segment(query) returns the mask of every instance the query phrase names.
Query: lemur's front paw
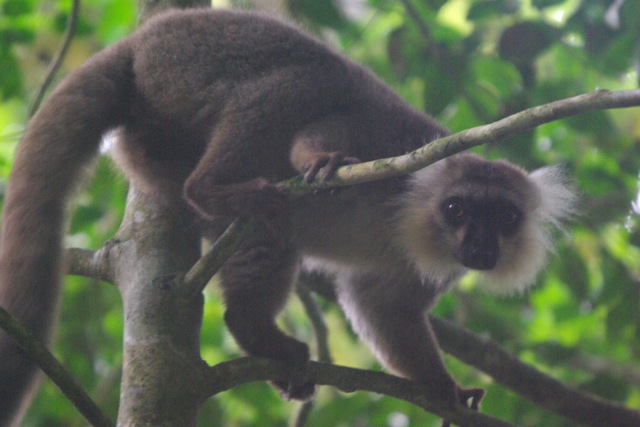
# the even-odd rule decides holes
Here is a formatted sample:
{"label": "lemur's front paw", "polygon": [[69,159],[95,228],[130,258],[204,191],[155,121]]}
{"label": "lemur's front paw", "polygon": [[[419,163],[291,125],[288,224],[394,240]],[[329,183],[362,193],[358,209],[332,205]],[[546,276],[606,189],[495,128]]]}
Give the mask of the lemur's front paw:
{"label": "lemur's front paw", "polygon": [[354,157],[347,157],[343,152],[335,151],[337,152],[319,153],[312,162],[304,166],[304,180],[309,183],[318,177],[321,181],[328,181],[334,176],[337,169],[341,166],[358,163],[361,161]]}

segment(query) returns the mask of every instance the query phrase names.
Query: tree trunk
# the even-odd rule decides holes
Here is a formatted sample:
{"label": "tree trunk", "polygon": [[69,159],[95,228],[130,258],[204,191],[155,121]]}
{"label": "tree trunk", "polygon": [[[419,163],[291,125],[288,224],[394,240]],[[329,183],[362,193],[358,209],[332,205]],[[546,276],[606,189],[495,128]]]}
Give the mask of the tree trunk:
{"label": "tree trunk", "polygon": [[199,242],[196,233],[189,233],[188,215],[183,206],[164,206],[132,189],[129,194],[125,218],[111,251],[115,281],[121,291],[124,307],[124,361],[118,425],[195,425],[202,390],[197,372],[204,364],[199,355],[199,336],[202,317],[202,294],[187,299],[181,292],[182,275],[198,258]]}

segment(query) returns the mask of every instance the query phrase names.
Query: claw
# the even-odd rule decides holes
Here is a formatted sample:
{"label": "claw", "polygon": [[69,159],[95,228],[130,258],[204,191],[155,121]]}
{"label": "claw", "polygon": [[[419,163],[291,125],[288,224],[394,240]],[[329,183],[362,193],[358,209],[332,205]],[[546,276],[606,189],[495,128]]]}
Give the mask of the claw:
{"label": "claw", "polygon": [[318,154],[311,164],[308,165],[304,168],[305,170],[304,178],[305,182],[312,182],[318,175],[322,168],[322,172],[319,176],[319,179],[323,181],[327,181],[333,178],[337,169],[344,165],[359,163],[361,161],[354,157],[347,157],[342,152],[336,151],[337,152],[323,153]]}
{"label": "claw", "polygon": [[[458,400],[460,404],[470,409],[477,411],[480,409],[480,404],[485,394],[485,390],[480,388],[462,388],[458,386],[457,389]],[[440,427],[450,427],[451,423],[447,420],[443,420]]]}
{"label": "claw", "polygon": [[466,389],[460,388],[459,393],[460,403],[466,406],[471,409],[476,411],[480,410],[480,405],[483,398],[485,394],[485,390],[480,388],[474,388]]}

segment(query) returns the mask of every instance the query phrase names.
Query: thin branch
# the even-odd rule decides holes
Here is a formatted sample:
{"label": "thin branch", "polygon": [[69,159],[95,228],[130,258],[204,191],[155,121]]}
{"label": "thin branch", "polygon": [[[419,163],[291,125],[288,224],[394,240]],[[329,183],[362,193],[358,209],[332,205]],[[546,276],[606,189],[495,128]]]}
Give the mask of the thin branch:
{"label": "thin branch", "polygon": [[287,181],[286,186],[292,197],[303,195],[319,189],[353,185],[382,179],[386,179],[417,171],[443,158],[479,145],[499,142],[540,125],[575,115],[598,110],[640,106],[640,89],[620,91],[610,91],[601,89],[596,91],[530,108],[492,123],[473,128],[435,140],[416,150],[405,155],[345,166],[338,169],[333,179],[326,183],[318,182],[306,185],[298,177]]}
{"label": "thin branch", "polygon": [[25,353],[58,387],[69,400],[91,425],[102,427],[110,427],[115,425],[100,409],[69,373],[39,340],[33,336],[29,330],[3,308],[0,306],[0,325],[5,331]]}
{"label": "thin branch", "polygon": [[245,237],[249,236],[255,226],[254,220],[247,218],[237,218],[214,243],[208,252],[202,257],[198,261],[189,271],[184,278],[184,290],[186,295],[194,295],[201,292],[210,280],[222,266],[229,256],[233,254]]}
{"label": "thin branch", "polygon": [[[449,407],[437,393],[420,384],[398,377],[383,373],[315,362],[311,362],[309,368],[309,379],[319,385],[330,385],[348,393],[359,390],[382,394],[406,401],[440,417],[462,426],[513,427],[512,424],[459,405],[454,408]],[[269,359],[249,357],[224,362],[205,370],[203,374],[207,382],[209,395],[214,395],[245,383],[270,380],[285,381],[291,380],[291,367],[284,363]]]}
{"label": "thin branch", "polygon": [[301,279],[296,288],[297,294],[302,303],[314,329],[318,350],[318,361],[325,363],[332,363],[332,359],[329,348],[328,341],[328,330],[321,310],[306,284]]}
{"label": "thin branch", "polygon": [[438,44],[434,39],[428,26],[421,16],[419,11],[414,7],[410,0],[401,0],[400,2],[402,3],[408,15],[415,23],[422,36],[425,41],[427,52],[434,60],[441,61],[443,56]]}
{"label": "thin branch", "polygon": [[29,117],[33,116],[39,107],[47,90],[60,66],[64,57],[65,56],[76,30],[79,13],[80,4],[80,0],[73,0],[72,9],[67,20],[67,26],[62,43],[48,67],[45,74],[45,77],[39,88],[37,93],[33,100],[28,113]]}
{"label": "thin branch", "polygon": [[418,11],[409,0],[401,0],[400,2],[402,3],[406,11],[408,16],[415,22],[422,36],[428,44],[434,44],[434,40],[429,28],[420,15]]}
{"label": "thin branch", "polygon": [[[309,289],[305,284],[302,277],[296,287],[296,292],[302,304],[314,330],[316,339],[318,360],[319,362],[331,364],[333,361],[330,353],[328,341],[328,329],[324,320],[323,314],[316,300]],[[314,404],[314,400],[310,400],[303,403],[298,409],[292,424],[293,427],[303,427],[311,412]]]}

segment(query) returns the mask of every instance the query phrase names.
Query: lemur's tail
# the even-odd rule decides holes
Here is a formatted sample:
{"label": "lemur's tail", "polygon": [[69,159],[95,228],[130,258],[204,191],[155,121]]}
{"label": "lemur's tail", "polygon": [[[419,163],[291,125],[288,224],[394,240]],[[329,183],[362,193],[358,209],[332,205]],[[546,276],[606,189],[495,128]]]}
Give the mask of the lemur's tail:
{"label": "lemur's tail", "polygon": [[[50,96],[30,122],[23,138],[18,147],[5,198],[0,249],[0,305],[16,317],[40,339],[46,342],[50,340],[56,315],[60,280],[63,273],[63,255],[62,242],[64,234],[66,205],[84,170],[97,155],[103,134],[121,124],[126,113],[132,85],[131,52],[125,40],[98,54],[68,76]],[[5,426],[15,423],[27,401],[26,396],[34,383],[36,370],[34,365],[4,332],[0,330],[0,425]]]}

